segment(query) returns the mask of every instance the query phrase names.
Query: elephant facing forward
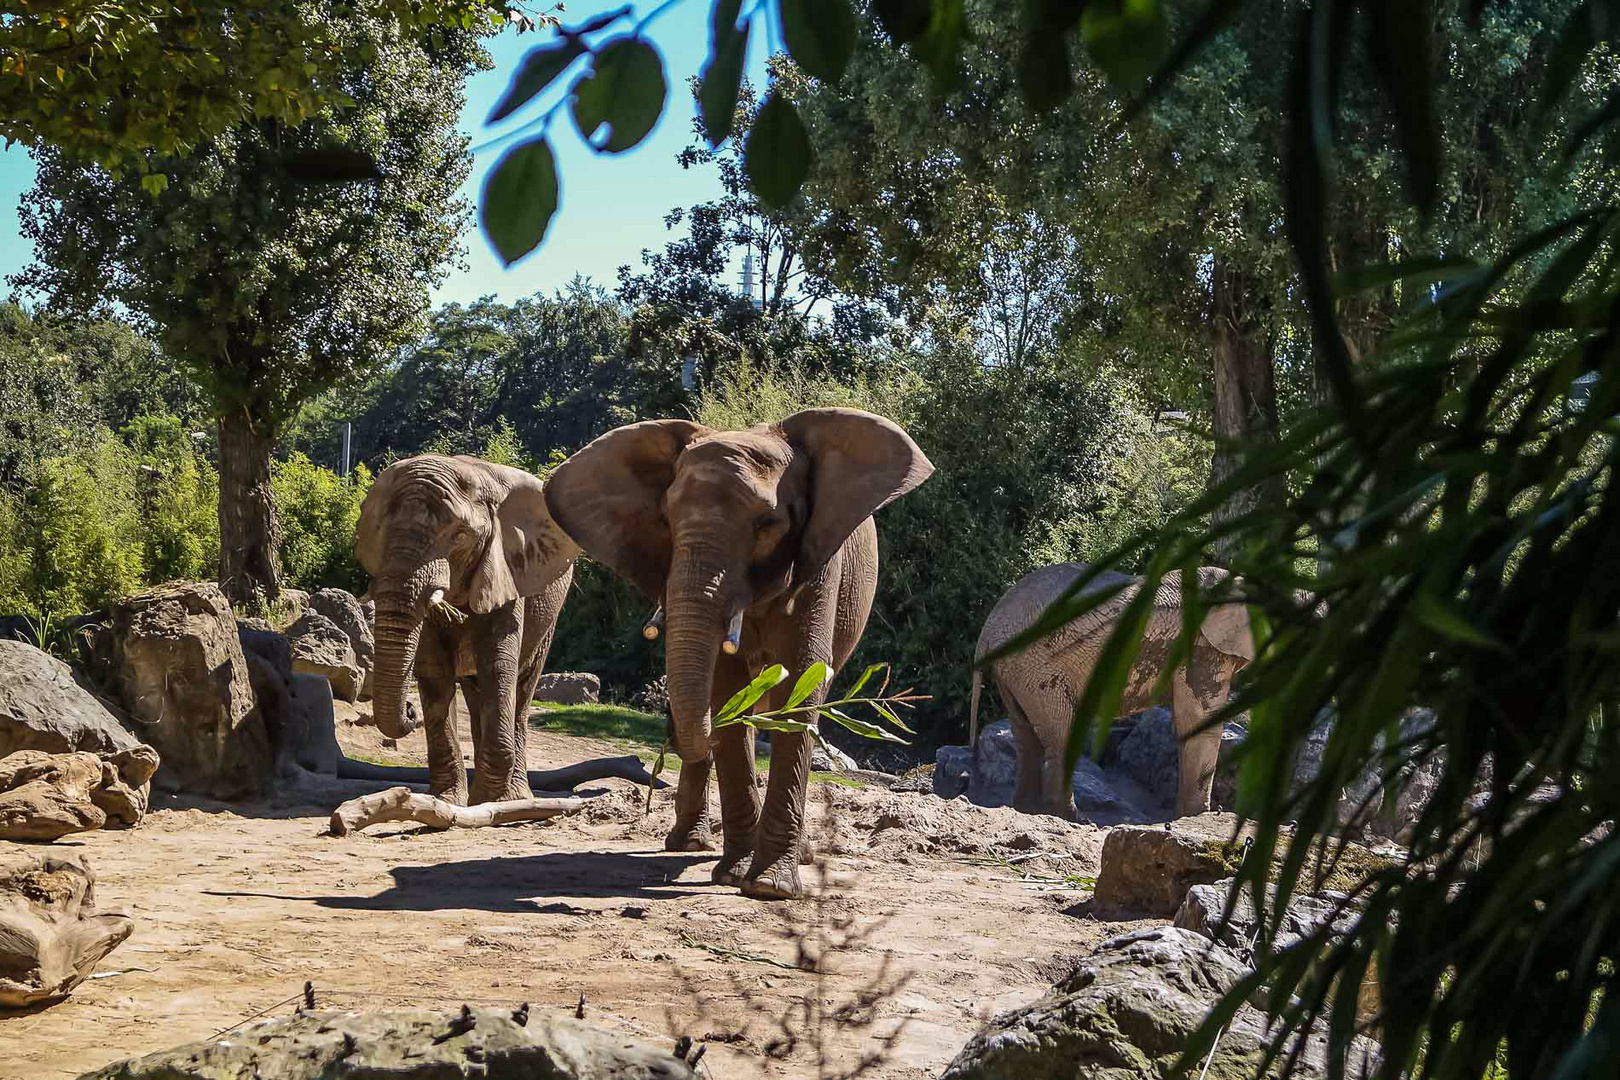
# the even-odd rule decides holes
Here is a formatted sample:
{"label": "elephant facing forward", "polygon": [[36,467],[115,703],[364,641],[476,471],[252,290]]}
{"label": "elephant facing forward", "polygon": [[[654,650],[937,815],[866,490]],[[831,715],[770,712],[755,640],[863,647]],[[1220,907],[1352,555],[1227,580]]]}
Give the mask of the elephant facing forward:
{"label": "elephant facing forward", "polygon": [[[553,471],[545,493],[557,522],[589,554],[632,581],[666,610],[666,661],[674,746],[682,761],[676,798],[676,822],[664,845],[674,851],[710,848],[708,791],[711,763],[718,766],[724,847],[712,879],[762,899],[802,896],[798,870],[812,740],[804,733],[776,732],[764,805],[758,801],[751,730],[740,724],[713,731],[712,714],[759,669],[778,662],[797,674],[819,661],[837,671],[859,642],[873,602],[879,560],[873,513],[924,481],[934,468],[909,436],[890,420],[853,409],[813,409],[743,431],[718,431],[684,420],[649,421],[621,427],[595,440]],[[762,708],[778,707],[792,687],[785,682],[765,698]],[[823,700],[824,686],[809,698],[811,705]]]}
{"label": "elephant facing forward", "polygon": [[527,714],[571,579],[578,548],[550,519],[541,480],[521,470],[471,457],[428,454],[402,460],[380,472],[362,504],[355,540],[357,560],[371,574],[376,626],[375,721],[381,734],[397,739],[417,726],[406,714],[405,694],[414,673],[420,691],[427,737],[431,793],[459,805],[470,801],[452,710],[458,678],[468,707],[474,745],[473,803],[530,797],[525,750]]}
{"label": "elephant facing forward", "polygon": [[[1019,760],[1014,806],[1022,811],[1072,816],[1063,759],[1074,711],[1116,621],[1140,588],[1141,580],[1105,570],[1087,586],[1087,593],[1125,584],[1124,591],[1024,650],[996,661],[991,669],[1014,728]],[[1173,674],[1168,701],[1153,696],[1171,648],[1182,629],[1180,572],[1163,577],[1121,705],[1125,714],[1168,702],[1179,747],[1180,778],[1176,802],[1178,816],[1197,814],[1208,809],[1221,738],[1219,727],[1198,731],[1206,718],[1226,702],[1234,675],[1254,659],[1255,649],[1247,608],[1239,603],[1216,604],[1204,620],[1190,660]],[[1083,563],[1063,563],[1040,568],[1021,579],[1002,596],[985,621],[975,651],[975,663],[1025,629],[1065,590],[1090,569]],[[971,685],[970,738],[975,748],[982,672],[976,667]],[[1200,568],[1200,585],[1207,591],[1227,579],[1226,570]]]}

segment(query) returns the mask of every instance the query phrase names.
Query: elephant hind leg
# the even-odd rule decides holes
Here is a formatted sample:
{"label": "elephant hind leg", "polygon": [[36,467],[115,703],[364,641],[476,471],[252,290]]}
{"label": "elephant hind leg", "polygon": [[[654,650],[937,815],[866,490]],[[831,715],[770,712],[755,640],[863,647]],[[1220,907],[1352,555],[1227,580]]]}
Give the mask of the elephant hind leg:
{"label": "elephant hind leg", "polygon": [[1176,811],[1178,816],[1192,816],[1210,810],[1212,784],[1218,761],[1222,733],[1219,726],[1199,730],[1209,716],[1225,703],[1229,685],[1219,681],[1211,692],[1200,695],[1189,683],[1187,672],[1185,668],[1176,673],[1173,682],[1173,727],[1178,744],[1179,776]]}
{"label": "elephant hind leg", "polygon": [[1017,748],[1017,774],[1014,793],[1014,808],[1023,813],[1036,813],[1041,810],[1043,763],[1045,756],[1045,749],[1017,697],[997,672],[997,684],[1011,721]]}
{"label": "elephant hind leg", "polygon": [[467,779],[456,729],[455,679],[448,677],[418,675],[418,685],[422,701],[429,768],[429,793],[455,805],[466,805],[468,800]]}

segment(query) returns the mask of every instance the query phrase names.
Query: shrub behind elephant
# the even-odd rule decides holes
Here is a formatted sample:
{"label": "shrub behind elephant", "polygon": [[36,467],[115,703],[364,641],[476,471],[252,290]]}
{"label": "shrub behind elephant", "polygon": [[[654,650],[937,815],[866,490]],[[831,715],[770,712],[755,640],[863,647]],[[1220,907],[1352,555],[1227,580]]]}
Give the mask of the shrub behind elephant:
{"label": "shrub behind elephant", "polygon": [[[1019,770],[1013,805],[1020,810],[1069,816],[1070,806],[1063,761],[1075,704],[1080,701],[1102,649],[1128,604],[1141,588],[1141,580],[1105,570],[1086,587],[1086,594],[1122,585],[1124,589],[1098,607],[1021,651],[996,661],[991,668],[1019,743]],[[1216,604],[1203,621],[1189,661],[1173,674],[1168,695],[1179,751],[1178,815],[1193,815],[1209,809],[1211,786],[1219,754],[1221,728],[1199,730],[1206,718],[1226,702],[1234,675],[1256,655],[1246,607],[1238,603]],[[975,652],[976,662],[1026,629],[1090,567],[1078,562],[1042,567],[1021,579],[1001,597],[985,621]],[[1163,577],[1145,628],[1142,646],[1127,682],[1121,715],[1166,702],[1155,694],[1172,646],[1182,630],[1182,591],[1179,571]],[[970,736],[975,746],[982,672],[974,669],[970,710]],[[1200,587],[1205,593],[1218,588],[1228,577],[1224,569],[1200,568]]]}
{"label": "shrub behind elephant", "polygon": [[521,470],[465,456],[422,455],[401,461],[381,471],[363,502],[356,534],[356,556],[374,580],[369,593],[375,604],[376,670],[374,680],[374,712],[378,729],[388,737],[402,737],[415,726],[405,712],[406,687],[414,672],[420,691],[427,734],[431,793],[454,803],[469,801],[452,712],[458,679],[470,712],[475,754],[472,802],[530,798],[525,751],[528,704],[540,677],[579,548],[554,524],[546,506],[543,481]]}
{"label": "shrub behind elephant", "polygon": [[[758,802],[751,731],[740,724],[725,728],[711,741],[711,715],[757,671],[774,662],[800,673],[818,661],[837,670],[855,650],[871,609],[877,574],[877,537],[871,514],[927,479],[934,467],[907,434],[883,417],[848,409],[815,409],[743,431],[715,431],[682,419],[644,422],[613,430],[587,446],[551,474],[546,497],[556,521],[587,553],[622,574],[665,609],[666,664],[674,746],[681,758],[676,825],[665,841],[671,851],[709,848],[708,792],[711,762],[718,764],[724,850],[712,877],[762,899],[802,895],[797,871],[812,741],[804,733],[776,732],[764,808]],[[763,700],[762,709],[779,706],[791,687],[785,682]]]}

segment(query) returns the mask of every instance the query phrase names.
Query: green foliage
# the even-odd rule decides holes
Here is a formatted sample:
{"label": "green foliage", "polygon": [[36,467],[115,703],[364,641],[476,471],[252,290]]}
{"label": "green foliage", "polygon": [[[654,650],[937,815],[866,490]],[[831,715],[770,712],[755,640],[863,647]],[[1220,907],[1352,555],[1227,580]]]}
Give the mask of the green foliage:
{"label": "green foliage", "polygon": [[[117,0],[91,6],[50,0],[9,6],[0,33],[0,138],[35,148],[54,147],[114,171],[134,170],[147,190],[161,195],[169,179],[153,156],[174,157],[241,124],[264,120],[292,126],[354,100],[350,73],[375,47],[347,32],[353,9],[264,1],[225,5],[193,0]],[[506,5],[472,0],[384,0],[365,6],[369,15],[424,34],[497,26],[508,12]]]}
{"label": "green foliage", "polygon": [[207,579],[217,569],[219,549],[218,474],[211,462],[200,452],[196,440],[176,416],[139,416],[122,434],[134,454],[135,484],[140,513],[138,537],[142,546],[141,577],[146,582]]}
{"label": "green foliage", "polygon": [[354,552],[354,537],[361,504],[373,478],[364,464],[358,465],[347,479],[312,463],[304,454],[296,452],[274,466],[272,490],[282,531],[281,559],[287,583],[298,588],[340,587],[358,595],[369,587],[370,578],[358,564]]}

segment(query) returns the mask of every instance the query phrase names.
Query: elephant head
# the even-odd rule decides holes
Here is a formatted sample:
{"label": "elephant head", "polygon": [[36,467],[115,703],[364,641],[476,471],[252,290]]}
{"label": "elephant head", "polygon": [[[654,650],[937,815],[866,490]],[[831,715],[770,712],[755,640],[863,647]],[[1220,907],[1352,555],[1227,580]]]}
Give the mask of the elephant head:
{"label": "elephant head", "polygon": [[790,608],[799,591],[816,580],[853,531],[876,511],[924,481],[934,468],[905,431],[883,417],[852,409],[813,409],[743,431],[716,431],[685,420],[660,420],[627,425],[600,437],[555,470],[545,492],[553,518],[589,555],[628,578],[664,609],[669,700],[677,752],[689,761],[708,757],[711,689],[718,652],[739,649],[743,614],[781,599]]}
{"label": "elephant head", "polygon": [[428,455],[401,460],[380,472],[362,504],[355,540],[356,559],[374,580],[369,592],[375,603],[376,663],[374,703],[376,725],[386,737],[402,737],[416,725],[405,716],[405,696],[425,615],[440,600],[479,615],[543,590],[577,554],[578,549],[552,520],[546,506],[543,481],[521,470],[467,456]]}

